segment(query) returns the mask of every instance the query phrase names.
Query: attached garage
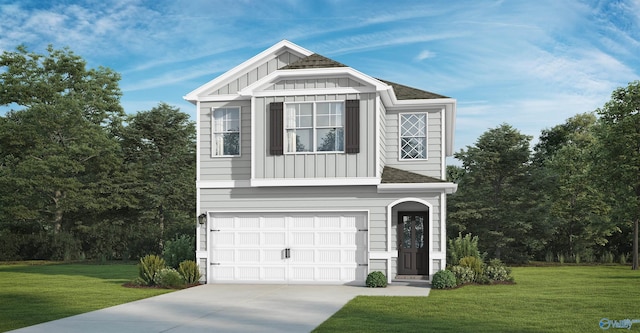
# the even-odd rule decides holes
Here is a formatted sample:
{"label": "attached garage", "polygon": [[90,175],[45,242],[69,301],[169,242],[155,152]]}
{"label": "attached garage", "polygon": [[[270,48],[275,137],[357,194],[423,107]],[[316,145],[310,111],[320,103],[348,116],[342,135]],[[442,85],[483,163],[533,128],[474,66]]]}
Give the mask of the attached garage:
{"label": "attached garage", "polygon": [[209,282],[218,283],[232,282],[259,283],[293,283],[364,284],[368,270],[368,247],[367,212],[298,212],[276,213],[272,212],[226,213],[213,213],[209,214],[210,240],[210,259]]}

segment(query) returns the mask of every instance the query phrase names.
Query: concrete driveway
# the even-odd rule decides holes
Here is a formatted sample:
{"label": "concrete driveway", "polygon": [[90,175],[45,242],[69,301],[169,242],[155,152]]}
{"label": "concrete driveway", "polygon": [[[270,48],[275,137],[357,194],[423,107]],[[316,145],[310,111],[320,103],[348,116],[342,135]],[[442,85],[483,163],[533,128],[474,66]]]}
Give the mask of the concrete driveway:
{"label": "concrete driveway", "polygon": [[429,292],[428,283],[394,283],[385,288],[371,288],[351,286],[291,285],[245,285],[239,284],[229,285],[209,284],[170,293],[83,314],[28,327],[13,331],[22,333],[103,332],[127,333],[132,332],[165,332],[169,333],[218,332],[309,332],[326,320],[350,300],[359,295],[394,296],[427,296]]}

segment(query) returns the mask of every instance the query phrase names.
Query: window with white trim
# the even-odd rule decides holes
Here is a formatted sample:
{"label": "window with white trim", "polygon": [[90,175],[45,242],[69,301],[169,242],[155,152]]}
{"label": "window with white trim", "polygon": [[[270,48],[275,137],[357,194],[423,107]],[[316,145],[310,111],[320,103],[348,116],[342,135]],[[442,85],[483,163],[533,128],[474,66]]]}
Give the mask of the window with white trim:
{"label": "window with white trim", "polygon": [[310,103],[286,103],[285,108],[285,144],[287,153],[314,152],[344,152],[344,102],[314,102]]}
{"label": "window with white trim", "polygon": [[427,158],[427,113],[402,113],[399,115],[400,119],[400,133],[399,144],[400,160],[418,160]]}
{"label": "window with white trim", "polygon": [[236,156],[240,155],[240,108],[236,107],[231,107],[229,108],[214,108],[212,112],[212,156]]}

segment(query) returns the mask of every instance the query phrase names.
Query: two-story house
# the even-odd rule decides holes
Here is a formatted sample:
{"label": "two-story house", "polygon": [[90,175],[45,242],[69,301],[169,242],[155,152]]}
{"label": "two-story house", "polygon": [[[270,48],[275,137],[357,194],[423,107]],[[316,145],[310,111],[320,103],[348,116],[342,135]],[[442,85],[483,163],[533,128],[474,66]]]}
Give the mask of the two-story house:
{"label": "two-story house", "polygon": [[445,181],[445,157],[452,155],[456,106],[455,99],[371,77],[285,40],[278,43],[186,95],[185,99],[197,106],[197,208],[200,221],[197,228],[196,256],[207,283],[307,283],[364,284],[368,272],[382,271],[390,280],[404,276],[422,276],[428,279],[446,265],[446,194],[456,192],[456,185]]}

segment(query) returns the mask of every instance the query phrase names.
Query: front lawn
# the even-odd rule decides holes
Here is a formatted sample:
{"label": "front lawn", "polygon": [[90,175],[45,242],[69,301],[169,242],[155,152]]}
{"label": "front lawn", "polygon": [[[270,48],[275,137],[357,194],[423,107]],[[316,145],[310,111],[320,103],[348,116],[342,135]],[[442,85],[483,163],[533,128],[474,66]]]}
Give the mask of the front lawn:
{"label": "front lawn", "polygon": [[[379,297],[363,296],[357,297],[317,328],[314,332],[598,332],[603,330],[598,326],[603,317],[613,320],[640,319],[640,271],[633,271],[627,266],[560,266],[556,267],[523,267],[513,268],[516,285],[469,285],[455,290],[432,290],[429,297]],[[640,331],[640,323],[632,325],[632,331]],[[610,330],[617,331],[613,326]]]}
{"label": "front lawn", "polygon": [[104,265],[88,264],[46,264],[20,263],[18,264],[0,264],[0,332],[19,328],[95,310],[161,294],[172,291],[164,289],[124,288],[122,284],[135,278],[138,274],[136,264],[108,264]]}

